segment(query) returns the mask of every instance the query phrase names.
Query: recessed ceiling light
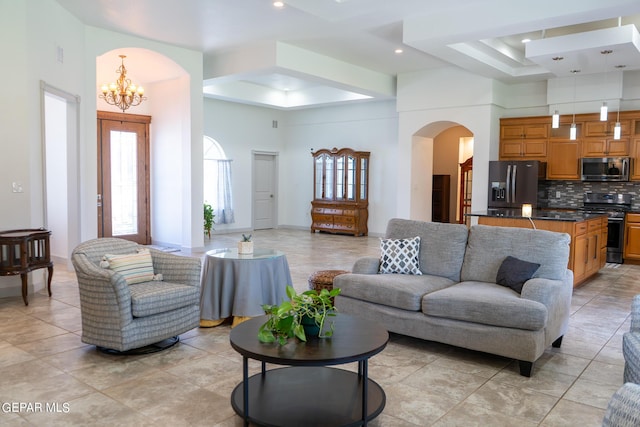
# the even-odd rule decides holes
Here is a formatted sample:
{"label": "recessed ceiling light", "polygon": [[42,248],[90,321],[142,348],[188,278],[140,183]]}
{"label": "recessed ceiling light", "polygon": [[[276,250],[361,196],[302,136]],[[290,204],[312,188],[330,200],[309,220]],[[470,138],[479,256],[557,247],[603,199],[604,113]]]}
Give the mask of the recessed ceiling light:
{"label": "recessed ceiling light", "polygon": [[403,49],[399,48],[398,48],[393,51],[397,54],[401,54],[403,53]]}
{"label": "recessed ceiling light", "polygon": [[274,1],[273,4],[273,6],[277,8],[281,8],[284,7],[284,2],[282,1]]}
{"label": "recessed ceiling light", "polygon": [[531,39],[529,38],[525,38],[520,41],[523,43],[527,43],[531,41]]}

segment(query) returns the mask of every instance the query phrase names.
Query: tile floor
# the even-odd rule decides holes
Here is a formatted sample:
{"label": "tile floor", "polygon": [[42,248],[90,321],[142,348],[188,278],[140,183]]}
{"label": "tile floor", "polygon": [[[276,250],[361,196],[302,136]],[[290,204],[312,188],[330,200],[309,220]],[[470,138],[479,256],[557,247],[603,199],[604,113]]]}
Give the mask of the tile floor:
{"label": "tile floor", "polygon": [[[181,336],[181,343],[169,350],[151,355],[122,357],[105,355],[80,341],[81,327],[78,292],[74,273],[56,265],[52,299],[43,292],[30,296],[30,305],[25,307],[20,298],[0,298],[0,425],[7,426],[87,426],[91,425],[148,426],[241,426],[241,419],[234,414],[229,401],[230,392],[241,379],[241,357],[228,345],[229,326],[193,330]],[[597,277],[574,292],[570,328],[560,349],[549,349],[536,364],[534,377],[521,377],[513,360],[391,334],[392,338],[385,350],[372,358],[369,365],[370,376],[384,387],[388,401],[383,412],[371,426],[599,426],[609,398],[622,382],[623,362],[621,351],[621,336],[628,328],[631,298],[640,292],[640,266],[625,265],[614,268],[604,268]],[[308,274],[320,269],[349,269],[356,258],[366,255],[378,256],[378,238],[314,234],[301,230],[273,230],[253,232],[256,246],[273,247],[286,252],[295,286],[298,290],[305,289]],[[239,235],[213,235],[207,249],[236,245]],[[20,410],[9,403],[31,404]]]}

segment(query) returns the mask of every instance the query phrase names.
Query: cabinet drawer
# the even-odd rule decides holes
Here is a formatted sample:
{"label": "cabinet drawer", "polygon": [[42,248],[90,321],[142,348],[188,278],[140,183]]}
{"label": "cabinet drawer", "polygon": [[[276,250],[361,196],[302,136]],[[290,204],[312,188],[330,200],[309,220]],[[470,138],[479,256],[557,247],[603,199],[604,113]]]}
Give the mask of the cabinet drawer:
{"label": "cabinet drawer", "polygon": [[336,225],[343,224],[355,224],[355,218],[352,216],[334,216],[334,222]]}
{"label": "cabinet drawer", "polygon": [[626,222],[640,222],[640,214],[634,213],[627,213],[626,216]]}
{"label": "cabinet drawer", "polygon": [[319,214],[314,214],[313,217],[314,222],[321,223],[332,223],[334,219],[335,218],[331,215]]}
{"label": "cabinet drawer", "polygon": [[583,221],[575,224],[575,234],[578,235],[586,233],[587,229],[587,223],[584,221]]}
{"label": "cabinet drawer", "polygon": [[356,215],[356,211],[354,210],[348,209],[344,209],[342,213],[342,215],[349,216],[354,216]]}
{"label": "cabinet drawer", "polygon": [[600,220],[590,220],[592,221],[588,221],[588,231],[590,232],[598,230],[601,228],[601,224],[602,224]]}
{"label": "cabinet drawer", "polygon": [[337,223],[337,222],[333,225],[333,229],[338,230],[347,230],[351,231],[355,229],[355,224],[341,223]]}

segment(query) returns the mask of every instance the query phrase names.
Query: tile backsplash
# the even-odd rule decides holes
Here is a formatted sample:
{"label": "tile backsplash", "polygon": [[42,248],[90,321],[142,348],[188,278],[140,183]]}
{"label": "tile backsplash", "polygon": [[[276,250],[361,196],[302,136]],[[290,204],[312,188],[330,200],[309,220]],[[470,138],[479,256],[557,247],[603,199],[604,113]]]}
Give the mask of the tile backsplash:
{"label": "tile backsplash", "polygon": [[[588,192],[611,193],[623,193],[632,195],[632,210],[636,211],[640,211],[640,182],[591,182],[551,180],[549,181],[541,181],[538,186],[538,203],[539,207],[559,208],[573,208],[582,207],[583,203],[583,194]],[[561,197],[555,196],[558,191]]]}

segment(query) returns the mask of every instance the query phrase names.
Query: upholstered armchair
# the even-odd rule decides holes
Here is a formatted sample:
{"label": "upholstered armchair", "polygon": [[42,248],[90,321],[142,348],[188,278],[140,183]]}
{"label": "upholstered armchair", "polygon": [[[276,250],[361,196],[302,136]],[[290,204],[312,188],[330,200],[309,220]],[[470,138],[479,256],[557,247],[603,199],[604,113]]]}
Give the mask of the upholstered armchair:
{"label": "upholstered armchair", "polygon": [[638,295],[633,298],[631,309],[631,319],[630,330],[623,335],[623,355],[625,360],[624,375],[624,383],[630,382],[640,384],[640,295]]}
{"label": "upholstered armchair", "polygon": [[201,259],[186,257],[146,248],[133,242],[117,238],[99,238],[82,243],[75,248],[72,254],[72,262],[76,272],[79,288],[82,325],[82,342],[105,349],[123,352],[144,347],[176,337],[173,341],[177,342],[177,336],[199,326],[199,314]]}
{"label": "upholstered armchair", "polygon": [[640,385],[632,383],[625,383],[615,392],[608,404],[602,424],[603,427],[637,427],[640,423]]}

